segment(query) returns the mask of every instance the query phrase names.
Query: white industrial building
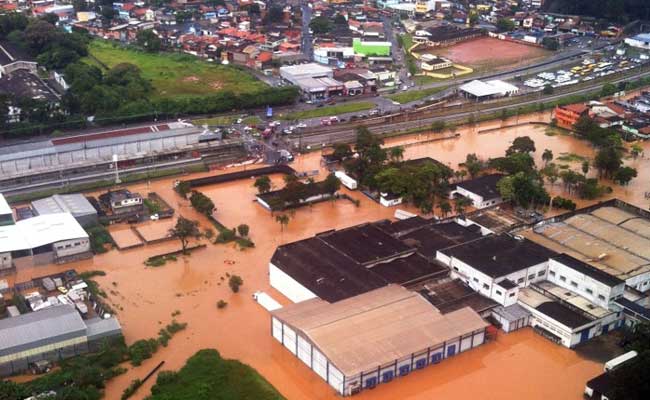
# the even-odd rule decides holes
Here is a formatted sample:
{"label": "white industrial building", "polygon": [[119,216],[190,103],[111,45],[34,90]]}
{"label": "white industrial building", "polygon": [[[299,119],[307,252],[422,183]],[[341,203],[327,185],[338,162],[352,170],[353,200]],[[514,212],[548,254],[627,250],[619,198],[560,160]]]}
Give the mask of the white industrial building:
{"label": "white industrial building", "polygon": [[459,87],[459,91],[466,97],[481,100],[493,98],[510,96],[518,94],[519,88],[516,86],[500,80],[494,80],[486,81],[474,80]]}
{"label": "white industrial building", "polygon": [[[92,257],[88,235],[71,214],[67,213],[56,213],[37,216],[6,225],[0,226],[0,269],[27,267],[35,265],[48,264],[54,262],[63,262],[80,258]],[[5,200],[0,193],[0,204]]]}
{"label": "white industrial building", "polygon": [[497,188],[497,183],[506,175],[500,174],[491,174],[457,183],[455,188],[450,192],[450,197],[461,196],[470,200],[475,208],[480,209],[496,205],[503,202],[503,200]]}
{"label": "white industrial building", "polygon": [[472,289],[504,306],[508,306],[516,303],[518,290],[527,286],[531,283],[540,282],[546,279],[547,273],[548,261],[555,253],[524,238],[516,238],[506,234],[491,235],[466,243],[440,250],[436,253],[436,259],[451,269],[452,277],[456,277],[467,283]]}
{"label": "white industrial building", "polygon": [[650,33],[644,33],[625,39],[624,42],[629,46],[637,48],[646,50],[650,50]]}
{"label": "white industrial building", "polygon": [[314,299],[291,305],[272,312],[272,336],[332,387],[341,395],[351,395],[387,382],[481,345],[485,342],[487,324],[478,314],[468,307],[444,314],[439,311],[421,295],[396,285],[390,285],[363,294],[333,303],[328,303],[320,299]]}
{"label": "white industrial building", "polygon": [[198,145],[201,129],[189,124],[177,122],[142,127],[116,130],[78,136],[55,138],[45,141],[3,146],[0,150],[0,176],[7,177],[18,177],[41,172],[57,171],[62,168],[85,167],[93,166],[101,162],[111,162],[114,155],[118,155],[120,160],[140,157],[144,154],[159,153],[172,150],[183,149],[193,145]]}
{"label": "white industrial building", "polygon": [[309,100],[318,100],[327,98],[334,95],[343,94],[345,87],[343,83],[333,79],[333,72],[332,68],[316,63],[309,63],[290,66],[284,66],[280,68],[280,76],[288,82],[299,87],[302,93],[303,97]]}

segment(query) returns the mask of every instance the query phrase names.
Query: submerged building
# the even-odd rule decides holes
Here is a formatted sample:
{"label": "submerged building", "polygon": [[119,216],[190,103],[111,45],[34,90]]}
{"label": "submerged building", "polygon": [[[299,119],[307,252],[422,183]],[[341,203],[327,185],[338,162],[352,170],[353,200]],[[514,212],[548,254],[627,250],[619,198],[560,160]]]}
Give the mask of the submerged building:
{"label": "submerged building", "polygon": [[393,284],[333,303],[316,298],[288,306],[272,312],[272,336],[342,395],[351,395],[408,374],[413,371],[438,363],[457,354],[471,349],[485,343],[487,324],[478,314],[468,307],[443,314],[421,295]]}
{"label": "submerged building", "polygon": [[120,323],[114,317],[106,319],[96,318],[84,321],[73,305],[59,305],[42,310],[0,320],[0,375],[5,376],[19,373],[28,369],[31,364],[42,360],[57,361],[86,353],[93,350],[97,350],[104,339],[120,336],[121,330]]}

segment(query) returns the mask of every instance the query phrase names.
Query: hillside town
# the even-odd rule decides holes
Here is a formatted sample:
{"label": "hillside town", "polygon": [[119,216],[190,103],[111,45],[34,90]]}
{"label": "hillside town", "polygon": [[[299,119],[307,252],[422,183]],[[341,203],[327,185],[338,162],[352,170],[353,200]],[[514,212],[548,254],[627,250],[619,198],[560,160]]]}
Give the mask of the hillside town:
{"label": "hillside town", "polygon": [[650,396],[645,374],[650,363],[650,4],[639,0],[157,0],[136,1],[0,0],[0,400],[74,399],[235,399],[454,398],[642,400]]}

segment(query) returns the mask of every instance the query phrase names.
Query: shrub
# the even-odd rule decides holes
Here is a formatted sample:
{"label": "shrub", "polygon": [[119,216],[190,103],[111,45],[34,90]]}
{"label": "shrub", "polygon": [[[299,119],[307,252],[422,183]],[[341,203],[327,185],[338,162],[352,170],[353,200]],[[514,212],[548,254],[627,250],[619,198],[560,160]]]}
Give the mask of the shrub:
{"label": "shrub", "polygon": [[247,224],[240,224],[237,228],[237,230],[240,236],[247,237],[249,233],[250,228],[249,227]]}
{"label": "shrub", "polygon": [[190,191],[191,190],[189,182],[184,181],[180,181],[174,188],[175,191],[184,198],[187,198],[187,195]]}
{"label": "shrub", "polygon": [[236,235],[236,232],[234,228],[233,230],[227,229],[222,230],[217,237],[216,242],[221,243],[226,243],[231,241],[235,239]]}
{"label": "shrub", "polygon": [[573,211],[575,210],[577,206],[576,203],[569,199],[558,196],[556,196],[555,198],[554,196],[552,203],[555,207],[568,210]]}
{"label": "shrub", "polygon": [[251,248],[255,246],[254,241],[253,243],[250,239],[244,238],[240,238],[238,239],[237,240],[237,244],[239,245],[241,249]]}
{"label": "shrub", "polygon": [[226,307],[228,304],[227,302],[223,300],[219,300],[217,303],[217,307],[218,309],[222,309]]}
{"label": "shrub", "polygon": [[153,354],[157,351],[158,347],[158,341],[155,339],[141,339],[132,344],[128,349],[128,352],[132,365],[137,366],[141,365],[144,360],[151,358]]}
{"label": "shrub", "polygon": [[243,285],[243,281],[241,277],[237,275],[231,275],[229,279],[229,285],[231,289],[234,293],[238,292],[241,285]]}
{"label": "shrub", "polygon": [[142,384],[142,381],[139,379],[134,379],[131,383],[124,391],[121,397],[121,400],[125,400],[131,397],[137,390]]}

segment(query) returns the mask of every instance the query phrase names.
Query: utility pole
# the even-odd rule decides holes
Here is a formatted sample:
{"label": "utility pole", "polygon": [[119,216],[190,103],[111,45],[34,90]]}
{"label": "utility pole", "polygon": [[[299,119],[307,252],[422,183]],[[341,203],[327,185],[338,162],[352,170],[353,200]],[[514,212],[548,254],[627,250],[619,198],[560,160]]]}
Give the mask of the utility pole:
{"label": "utility pole", "polygon": [[113,160],[115,168],[115,182],[116,184],[120,184],[121,182],[120,178],[119,178],[118,161],[118,156],[117,154],[113,154]]}

